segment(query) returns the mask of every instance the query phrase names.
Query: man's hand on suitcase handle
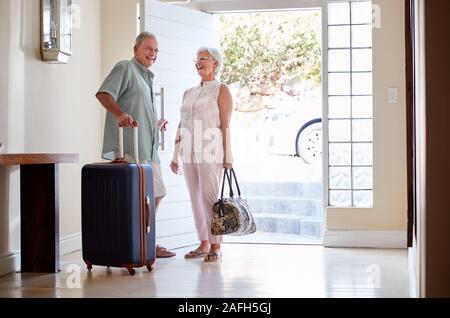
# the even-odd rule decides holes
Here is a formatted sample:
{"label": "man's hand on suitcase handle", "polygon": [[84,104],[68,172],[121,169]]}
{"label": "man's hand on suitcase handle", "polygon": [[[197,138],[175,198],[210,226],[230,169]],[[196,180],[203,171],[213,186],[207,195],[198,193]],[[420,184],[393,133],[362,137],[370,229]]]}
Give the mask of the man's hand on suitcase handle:
{"label": "man's hand on suitcase handle", "polygon": [[117,119],[120,128],[121,127],[138,127],[138,122],[133,119],[131,115],[124,113],[122,113]]}

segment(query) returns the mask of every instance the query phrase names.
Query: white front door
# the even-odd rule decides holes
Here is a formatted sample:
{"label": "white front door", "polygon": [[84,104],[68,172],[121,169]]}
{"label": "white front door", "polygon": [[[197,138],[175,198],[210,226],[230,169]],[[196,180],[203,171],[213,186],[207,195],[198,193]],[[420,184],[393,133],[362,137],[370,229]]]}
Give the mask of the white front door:
{"label": "white front door", "polygon": [[[193,60],[196,56],[197,49],[203,46],[218,46],[218,34],[216,26],[216,17],[210,14],[150,0],[146,0],[141,2],[141,29],[155,34],[159,44],[159,52],[158,59],[152,69],[155,74],[154,87],[155,92],[159,92],[161,88],[164,88],[165,97],[164,102],[164,116],[170,123],[164,137],[165,149],[160,149],[160,154],[163,177],[167,190],[167,195],[163,200],[157,215],[157,243],[170,248],[175,248],[194,244],[198,241],[194,224],[189,197],[186,187],[184,177],[175,175],[170,171],[169,166],[172,156],[175,134],[180,118],[179,112],[184,91],[198,84],[200,80],[196,72]],[[160,98],[157,98],[156,105],[160,113]]]}

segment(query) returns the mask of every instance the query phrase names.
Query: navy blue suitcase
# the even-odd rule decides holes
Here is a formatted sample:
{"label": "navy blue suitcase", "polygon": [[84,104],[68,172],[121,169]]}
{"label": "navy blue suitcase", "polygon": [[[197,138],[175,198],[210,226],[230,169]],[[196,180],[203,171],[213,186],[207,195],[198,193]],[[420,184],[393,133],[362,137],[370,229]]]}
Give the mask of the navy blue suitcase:
{"label": "navy blue suitcase", "polygon": [[112,267],[126,267],[131,275],[135,274],[134,268],[145,266],[151,272],[156,256],[155,231],[155,210],[153,184],[152,164],[120,163],[101,163],[97,164],[87,164],[82,169],[82,250],[83,258],[90,272],[92,265],[98,265]]}

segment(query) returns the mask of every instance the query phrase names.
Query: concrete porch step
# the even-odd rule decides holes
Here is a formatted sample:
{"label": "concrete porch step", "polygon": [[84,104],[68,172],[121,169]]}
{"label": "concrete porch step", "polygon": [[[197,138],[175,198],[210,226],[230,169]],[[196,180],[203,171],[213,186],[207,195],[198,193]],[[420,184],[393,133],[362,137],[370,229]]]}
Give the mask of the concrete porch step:
{"label": "concrete porch step", "polygon": [[285,215],[306,216],[323,216],[323,205],[321,200],[315,199],[308,199],[300,197],[265,196],[253,195],[248,197],[245,197],[251,209],[254,214],[268,213]]}
{"label": "concrete porch step", "polygon": [[278,233],[292,234],[309,236],[322,237],[322,227],[323,221],[322,217],[300,216],[284,215],[268,213],[256,214],[254,216],[258,231]]}
{"label": "concrete porch step", "polygon": [[256,195],[261,196],[266,196],[268,195],[272,196],[291,197],[298,197],[314,199],[322,199],[323,187],[322,183],[302,182],[304,183],[282,182],[244,182],[239,184],[243,196],[252,196]]}

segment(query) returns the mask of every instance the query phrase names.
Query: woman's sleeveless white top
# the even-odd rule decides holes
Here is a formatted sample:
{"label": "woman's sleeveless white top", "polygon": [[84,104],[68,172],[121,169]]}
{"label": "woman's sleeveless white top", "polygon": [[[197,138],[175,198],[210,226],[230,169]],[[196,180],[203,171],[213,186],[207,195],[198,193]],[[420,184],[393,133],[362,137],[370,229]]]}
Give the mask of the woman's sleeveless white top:
{"label": "woman's sleeveless white top", "polygon": [[[220,91],[221,83],[216,80],[203,82],[203,84],[192,88],[186,91],[181,108],[181,123],[180,128],[182,139],[180,154],[184,157],[188,154],[193,154],[198,158],[201,153],[203,162],[210,163],[219,163],[223,162],[223,144],[222,133],[220,129],[221,125],[218,99]],[[186,163],[186,157],[182,160]]]}

